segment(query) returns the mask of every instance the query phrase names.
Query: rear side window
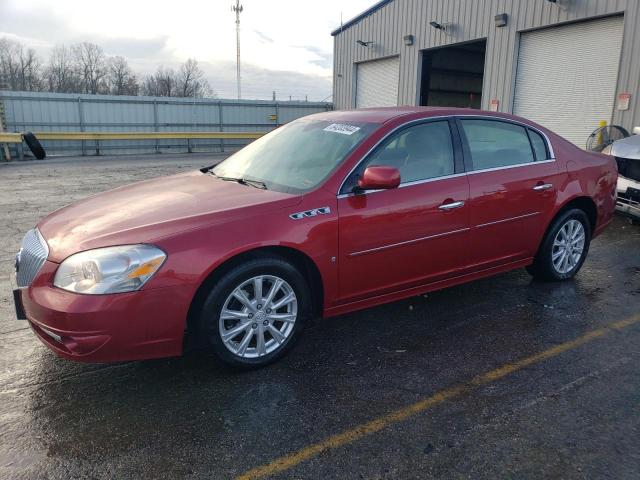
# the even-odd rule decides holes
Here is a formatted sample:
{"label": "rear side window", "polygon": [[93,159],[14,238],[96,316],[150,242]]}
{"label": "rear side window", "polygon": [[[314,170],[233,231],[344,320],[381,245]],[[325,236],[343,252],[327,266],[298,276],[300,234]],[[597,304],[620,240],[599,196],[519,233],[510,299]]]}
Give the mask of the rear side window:
{"label": "rear side window", "polygon": [[534,150],[536,161],[546,160],[549,159],[549,156],[546,143],[542,136],[538,133],[532,130],[528,130],[529,135],[531,140],[531,144]]}
{"label": "rear side window", "polygon": [[474,170],[481,170],[530,163],[534,162],[534,156],[527,132],[524,127],[510,123],[493,120],[484,120],[469,119],[461,121],[468,143]]}

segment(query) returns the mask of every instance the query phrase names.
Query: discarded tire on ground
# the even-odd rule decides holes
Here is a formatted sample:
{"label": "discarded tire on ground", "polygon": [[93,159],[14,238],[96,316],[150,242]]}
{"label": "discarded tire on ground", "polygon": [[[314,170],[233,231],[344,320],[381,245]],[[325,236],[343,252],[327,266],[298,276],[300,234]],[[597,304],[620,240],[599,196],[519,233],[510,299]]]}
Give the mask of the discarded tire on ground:
{"label": "discarded tire on ground", "polygon": [[35,157],[39,160],[46,158],[46,153],[44,149],[33,133],[29,132],[25,132],[23,135],[23,139]]}

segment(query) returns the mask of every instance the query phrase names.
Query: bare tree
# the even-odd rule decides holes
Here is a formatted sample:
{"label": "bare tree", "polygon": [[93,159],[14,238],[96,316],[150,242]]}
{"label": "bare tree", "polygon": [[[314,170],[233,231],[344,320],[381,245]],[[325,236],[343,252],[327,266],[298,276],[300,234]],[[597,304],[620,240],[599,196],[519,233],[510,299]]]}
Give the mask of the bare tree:
{"label": "bare tree", "polygon": [[201,98],[215,96],[196,60],[191,57],[176,70],[160,65],[154,74],[146,76],[140,83],[137,76],[130,67],[126,59],[120,56],[106,57],[101,47],[93,43],[84,42],[69,46],[59,45],[52,49],[44,69],[34,49],[25,47],[20,43],[8,38],[0,38],[0,87],[16,90],[37,91],[44,90],[63,93],[86,93],[90,94],[109,93],[116,95],[136,95],[140,94],[152,96]]}
{"label": "bare tree", "polygon": [[141,94],[147,96],[159,96],[159,89],[154,75],[147,75],[143,80],[141,84]]}
{"label": "bare tree", "polygon": [[53,48],[50,55],[48,64],[45,70],[44,75],[48,90],[52,92],[67,93],[75,93],[79,91],[80,87],[80,82],[74,65],[73,56],[71,50],[64,45],[58,45]]}
{"label": "bare tree", "polygon": [[114,95],[137,95],[139,90],[139,84],[136,76],[128,64],[127,60],[120,56],[108,58],[106,81],[109,92]]}
{"label": "bare tree", "polygon": [[105,77],[107,73],[106,61],[104,53],[101,47],[95,44],[88,42],[83,42],[72,46],[75,66],[81,80],[82,93],[96,94],[104,92],[106,88]]}
{"label": "bare tree", "polygon": [[202,98],[203,97],[211,96],[212,92],[207,81],[204,77],[204,73],[200,68],[197,61],[192,58],[190,58],[180,66],[180,68],[177,74],[177,96],[182,97]]}
{"label": "bare tree", "polygon": [[160,66],[154,74],[146,77],[143,84],[143,95],[155,96],[172,97],[178,96],[178,78],[176,73],[173,69]]}
{"label": "bare tree", "polygon": [[15,81],[17,77],[17,72],[18,70],[15,52],[15,42],[5,38],[0,38],[0,77],[2,77],[3,88],[14,89]]}
{"label": "bare tree", "polygon": [[0,41],[0,73],[6,83],[8,88],[12,90],[37,91],[42,90],[43,85],[42,78],[42,69],[40,60],[37,56],[34,49],[30,48],[25,48],[21,43],[3,37]]}

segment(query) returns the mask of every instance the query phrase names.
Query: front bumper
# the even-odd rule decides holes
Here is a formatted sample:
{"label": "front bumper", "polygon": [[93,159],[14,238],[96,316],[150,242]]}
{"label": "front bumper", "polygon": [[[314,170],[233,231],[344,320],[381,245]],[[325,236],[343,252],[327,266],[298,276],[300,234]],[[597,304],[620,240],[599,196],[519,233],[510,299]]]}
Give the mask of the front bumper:
{"label": "front bumper", "polygon": [[618,193],[618,197],[616,205],[616,210],[624,215],[637,219],[640,219],[640,182],[621,176],[619,176],[617,187]]}
{"label": "front bumper", "polygon": [[59,356],[83,362],[110,362],[176,356],[182,353],[183,336],[192,292],[187,285],[142,290],[134,292],[105,295],[85,295],[69,292],[52,286],[53,278],[57,264],[46,261],[31,286],[18,291],[27,319],[38,338]]}

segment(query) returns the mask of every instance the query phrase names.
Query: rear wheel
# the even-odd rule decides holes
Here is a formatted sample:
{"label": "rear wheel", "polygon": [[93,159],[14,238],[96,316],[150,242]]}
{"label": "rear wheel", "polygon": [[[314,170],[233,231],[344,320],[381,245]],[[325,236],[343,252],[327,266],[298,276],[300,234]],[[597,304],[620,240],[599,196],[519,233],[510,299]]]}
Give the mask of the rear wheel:
{"label": "rear wheel", "polygon": [[293,345],[300,335],[305,321],[311,310],[310,296],[305,279],[294,266],[281,258],[263,258],[249,261],[231,270],[214,286],[204,303],[200,317],[200,331],[205,335],[207,343],[221,360],[235,367],[254,368],[264,366],[282,357]]}
{"label": "rear wheel", "polygon": [[573,277],[581,268],[586,258],[591,240],[591,228],[589,220],[585,212],[579,209],[572,209],[565,212],[555,220],[546,235],[533,264],[527,267],[527,271],[536,278],[547,281],[565,280]]}

